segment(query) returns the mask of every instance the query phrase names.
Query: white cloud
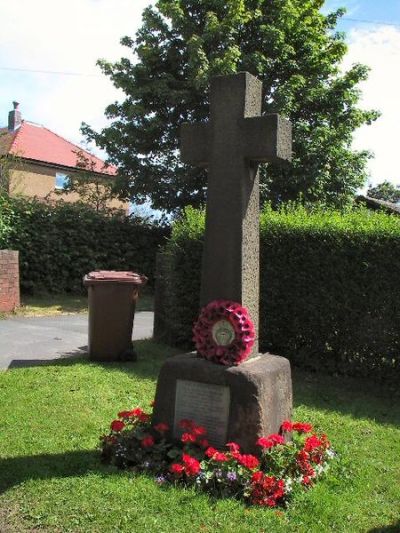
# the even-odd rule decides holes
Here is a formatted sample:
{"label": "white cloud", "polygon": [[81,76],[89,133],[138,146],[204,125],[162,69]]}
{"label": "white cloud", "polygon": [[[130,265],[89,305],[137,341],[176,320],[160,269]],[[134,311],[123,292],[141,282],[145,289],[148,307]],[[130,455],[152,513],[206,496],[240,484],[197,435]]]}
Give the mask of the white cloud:
{"label": "white cloud", "polygon": [[375,184],[387,180],[400,185],[400,168],[398,162],[400,119],[400,30],[387,26],[382,26],[365,29],[354,29],[348,34],[349,48],[344,65],[346,69],[356,62],[368,65],[371,69],[368,80],[360,85],[362,92],[361,106],[366,109],[378,109],[381,113],[381,117],[370,126],[364,126],[355,133],[354,147],[358,149],[368,149],[376,155],[369,163],[369,169],[372,183]]}
{"label": "white cloud", "polygon": [[[96,76],[63,76],[27,73],[0,70],[0,124],[5,126],[12,99],[21,102],[21,110],[26,119],[43,124],[58,133],[75,142],[82,140],[79,130],[81,122],[85,121],[97,129],[105,125],[104,109],[109,104],[120,97],[119,93],[95,65],[97,58],[105,58],[112,61],[130,53],[129,49],[120,46],[119,41],[123,35],[133,36],[141,24],[141,15],[144,8],[150,4],[149,0],[16,0],[10,1],[0,0],[0,67],[8,67],[94,74]],[[399,102],[400,86],[400,31],[392,27],[369,27],[365,29],[354,29],[348,33],[349,50],[344,65],[348,67],[353,63],[360,62],[368,65],[372,68],[368,81],[362,84],[363,97],[361,103],[363,107],[379,109],[382,113],[381,118],[371,126],[362,128],[356,133],[354,146],[359,149],[369,149],[375,153],[375,158],[369,165],[372,181],[376,183],[388,179],[400,185],[400,170],[397,160],[398,130],[400,126],[400,107]],[[358,0],[348,0],[348,4],[353,12],[358,6]],[[343,1],[333,0],[327,4],[331,10]]]}
{"label": "white cloud", "polygon": [[141,24],[141,15],[144,8],[150,4],[149,0],[45,0],[13,0],[13,2],[0,2],[0,18],[2,25],[0,36],[0,67],[5,67],[62,72],[83,73],[87,76],[67,76],[0,70],[0,125],[5,125],[12,100],[19,100],[24,118],[44,125],[73,141],[77,142],[81,139],[79,128],[82,120],[98,128],[105,125],[104,108],[121,95],[95,65],[97,59],[117,60],[131,51],[118,43],[123,35],[133,36]]}

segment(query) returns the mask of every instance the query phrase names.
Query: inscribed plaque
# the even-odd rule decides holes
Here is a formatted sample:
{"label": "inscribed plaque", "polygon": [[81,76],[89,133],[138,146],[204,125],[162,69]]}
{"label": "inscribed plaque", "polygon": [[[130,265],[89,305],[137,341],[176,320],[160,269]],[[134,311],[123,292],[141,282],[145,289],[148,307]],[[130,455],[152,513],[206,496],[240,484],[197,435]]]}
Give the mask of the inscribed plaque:
{"label": "inscribed plaque", "polygon": [[178,425],[180,420],[185,419],[193,420],[196,424],[204,426],[207,430],[207,440],[213,445],[220,448],[226,444],[227,430],[229,414],[230,398],[230,387],[178,379],[176,383],[175,411],[174,422],[174,436],[179,438],[183,431]]}

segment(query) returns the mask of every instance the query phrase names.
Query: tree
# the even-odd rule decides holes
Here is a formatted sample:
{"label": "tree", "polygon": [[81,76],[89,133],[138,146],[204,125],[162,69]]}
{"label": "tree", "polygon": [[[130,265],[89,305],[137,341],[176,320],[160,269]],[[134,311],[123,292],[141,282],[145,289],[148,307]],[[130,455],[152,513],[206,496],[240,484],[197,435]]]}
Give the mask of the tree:
{"label": "tree", "polygon": [[[96,170],[96,163],[94,159],[81,150],[76,150],[75,153],[77,157],[77,168],[80,170],[69,173],[64,187],[60,190],[54,191],[60,195],[75,193],[79,196],[79,201],[91,207],[98,212],[108,212],[113,210],[108,207],[111,200],[117,197],[117,193],[114,189],[114,183],[115,178],[107,175],[101,174]],[[104,165],[103,171],[106,171],[108,165]]]}
{"label": "tree", "polygon": [[367,196],[381,200],[383,200],[395,203],[400,202],[400,191],[399,187],[394,185],[387,181],[385,181],[373,187],[370,187],[367,192]]}
{"label": "tree", "polygon": [[208,94],[210,76],[248,71],[263,81],[263,113],[278,112],[290,118],[294,129],[294,159],[289,169],[282,169],[270,164],[262,173],[262,195],[275,205],[289,200],[318,201],[335,206],[344,205],[366,180],[366,161],[371,155],[366,151],[351,150],[352,134],[355,129],[376,119],[379,113],[356,108],[359,97],[358,83],[366,79],[368,70],[365,66],[355,65],[343,74],[340,70],[340,64],[347,50],[343,34],[333,32],[338,19],[345,12],[342,8],[327,16],[320,13],[324,0],[159,0],[155,6],[144,9],[142,26],[135,38],[125,37],[120,42],[133,52],[133,59],[123,58],[114,64],[100,59],[99,65],[115,86],[125,91],[126,99],[120,103],[116,102],[106,107],[106,116],[113,121],[110,126],[97,133],[85,123],[82,127],[83,133],[107,151],[111,162],[117,164],[125,180],[120,181],[120,188],[137,201],[150,197],[153,207],[173,211],[189,204],[196,206],[204,203],[206,191],[206,172],[183,165],[179,158],[179,127],[183,121],[205,121],[209,115]]}

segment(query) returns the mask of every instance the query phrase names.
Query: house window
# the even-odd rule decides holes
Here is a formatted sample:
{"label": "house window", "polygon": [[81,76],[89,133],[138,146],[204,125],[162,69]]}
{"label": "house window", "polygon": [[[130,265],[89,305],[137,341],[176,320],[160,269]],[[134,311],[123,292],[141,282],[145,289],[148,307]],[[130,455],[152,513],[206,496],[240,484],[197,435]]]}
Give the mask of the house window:
{"label": "house window", "polygon": [[63,190],[65,187],[67,183],[68,176],[65,174],[56,172],[55,183],[55,189],[59,190]]}

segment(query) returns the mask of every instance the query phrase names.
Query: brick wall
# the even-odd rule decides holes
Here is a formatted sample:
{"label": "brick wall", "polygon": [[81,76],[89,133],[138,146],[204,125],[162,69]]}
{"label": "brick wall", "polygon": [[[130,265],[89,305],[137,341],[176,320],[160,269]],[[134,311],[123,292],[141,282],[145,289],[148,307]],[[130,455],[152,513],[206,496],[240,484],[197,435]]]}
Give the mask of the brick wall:
{"label": "brick wall", "polygon": [[0,312],[8,312],[13,310],[20,305],[19,273],[19,263],[18,258],[19,252],[10,250],[0,250]]}

